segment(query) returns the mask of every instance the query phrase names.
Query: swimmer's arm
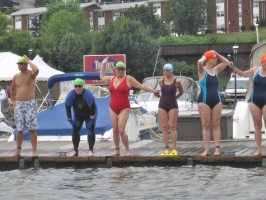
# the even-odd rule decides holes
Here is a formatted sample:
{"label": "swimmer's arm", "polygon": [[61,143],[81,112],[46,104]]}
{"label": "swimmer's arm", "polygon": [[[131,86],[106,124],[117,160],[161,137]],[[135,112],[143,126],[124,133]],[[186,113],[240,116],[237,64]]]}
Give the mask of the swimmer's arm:
{"label": "swimmer's arm", "polygon": [[10,96],[12,103],[10,104],[15,105],[16,100],[15,97],[15,85],[16,75],[15,75],[12,80],[10,88]]}
{"label": "swimmer's arm", "polygon": [[145,90],[144,91],[153,93],[156,97],[160,97],[159,91],[157,91],[145,85],[140,83],[133,77],[128,75],[127,77],[128,77],[130,85],[129,87],[132,87],[137,88],[141,90]]}
{"label": "swimmer's arm", "polygon": [[205,60],[206,62],[206,58],[207,57],[203,56],[197,61],[197,66],[199,79],[201,79],[204,74],[204,66],[203,68],[204,64]]}
{"label": "swimmer's arm", "polygon": [[32,70],[32,74],[34,78],[35,77],[39,74],[39,68],[31,61],[30,60],[25,54],[24,57],[24,58],[27,62]]}
{"label": "swimmer's arm", "polygon": [[257,66],[255,67],[250,68],[249,70],[243,71],[239,69],[234,66],[233,62],[229,62],[229,67],[235,72],[239,75],[244,77],[248,77],[253,76],[255,71],[257,71],[258,67]]}
{"label": "swimmer's arm", "polygon": [[100,79],[104,82],[108,84],[109,84],[112,76],[106,76],[106,64],[108,60],[108,57],[104,58],[104,59],[101,64],[100,75]]}
{"label": "swimmer's arm", "polygon": [[179,92],[177,96],[175,97],[178,98],[181,96],[182,96],[183,92],[183,88],[181,82],[182,81],[177,81],[176,84],[176,86]]}

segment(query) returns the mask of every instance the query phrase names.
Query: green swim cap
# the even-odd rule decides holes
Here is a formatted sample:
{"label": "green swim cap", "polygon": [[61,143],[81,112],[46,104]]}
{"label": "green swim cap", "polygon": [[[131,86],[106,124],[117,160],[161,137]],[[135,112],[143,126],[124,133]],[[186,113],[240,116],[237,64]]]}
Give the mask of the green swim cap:
{"label": "green swim cap", "polygon": [[78,78],[77,77],[74,81],[74,85],[84,85],[84,81],[82,79]]}
{"label": "green swim cap", "polygon": [[116,69],[118,67],[122,67],[126,68],[126,66],[122,61],[118,61],[116,64]]}
{"label": "green swim cap", "polygon": [[24,57],[20,57],[18,60],[18,63],[25,63],[26,65],[27,62]]}

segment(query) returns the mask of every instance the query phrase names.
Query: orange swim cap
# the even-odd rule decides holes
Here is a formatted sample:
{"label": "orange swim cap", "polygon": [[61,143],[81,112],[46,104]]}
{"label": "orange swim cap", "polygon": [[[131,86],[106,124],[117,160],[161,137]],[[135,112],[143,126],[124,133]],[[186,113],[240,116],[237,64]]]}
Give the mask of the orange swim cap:
{"label": "orange swim cap", "polygon": [[208,62],[213,56],[214,58],[215,53],[212,51],[207,51],[202,55],[206,57],[206,62]]}
{"label": "orange swim cap", "polygon": [[266,59],[266,54],[262,54],[260,58],[261,65],[262,63],[263,65],[263,63]]}

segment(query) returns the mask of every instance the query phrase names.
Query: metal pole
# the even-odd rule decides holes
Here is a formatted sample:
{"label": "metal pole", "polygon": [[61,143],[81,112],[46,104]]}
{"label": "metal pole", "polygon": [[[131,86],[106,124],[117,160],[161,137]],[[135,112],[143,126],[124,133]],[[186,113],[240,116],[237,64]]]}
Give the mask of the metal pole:
{"label": "metal pole", "polygon": [[259,39],[258,30],[258,24],[255,24],[256,29],[256,33],[257,43],[259,43]]}
{"label": "metal pole", "polygon": [[[234,104],[236,107],[237,101],[237,82],[236,77],[237,75],[235,71],[235,77],[234,78],[235,84],[235,88],[234,93],[235,91],[234,100]],[[237,53],[234,52],[234,65],[237,67],[238,66],[237,61]]]}
{"label": "metal pole", "polygon": [[154,68],[153,74],[153,78],[154,76],[155,71],[157,64],[158,59],[160,52],[161,48],[161,46],[158,50],[156,61]]}

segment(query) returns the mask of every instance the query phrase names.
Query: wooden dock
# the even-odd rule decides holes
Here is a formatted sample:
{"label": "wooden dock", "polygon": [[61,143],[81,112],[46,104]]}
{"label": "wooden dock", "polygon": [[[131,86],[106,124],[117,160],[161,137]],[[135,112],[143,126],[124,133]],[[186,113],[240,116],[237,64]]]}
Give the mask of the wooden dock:
{"label": "wooden dock", "polygon": [[[36,159],[31,156],[31,145],[29,141],[24,141],[22,147],[21,157],[9,157],[14,153],[16,146],[15,142],[0,141],[0,170],[6,170],[32,168],[48,168],[53,167],[57,168],[68,167],[84,168],[97,167],[104,167],[151,166],[158,166],[209,165],[222,165],[238,167],[266,167],[266,156],[261,156],[254,157],[253,154],[256,149],[256,147],[254,139],[245,139],[241,140],[231,140],[221,141],[221,156],[212,156],[214,149],[214,145],[212,141],[211,146],[211,155],[206,157],[201,157],[200,154],[204,151],[203,141],[181,141],[177,141],[179,156],[157,156],[164,151],[164,145],[162,141],[152,140],[143,140],[135,142],[130,142],[131,156],[127,157],[123,156],[124,148],[122,145],[120,150],[121,156],[117,157],[113,157],[111,156],[114,151],[114,146],[113,141],[105,141],[97,140],[94,149],[95,157],[87,157],[88,149],[87,141],[81,141],[80,144],[78,157],[67,157],[66,155],[73,151],[72,142],[68,141],[52,142],[53,141],[42,142],[38,142],[38,151],[39,155]],[[266,140],[263,140],[262,144],[263,148],[262,154],[266,155]]]}

